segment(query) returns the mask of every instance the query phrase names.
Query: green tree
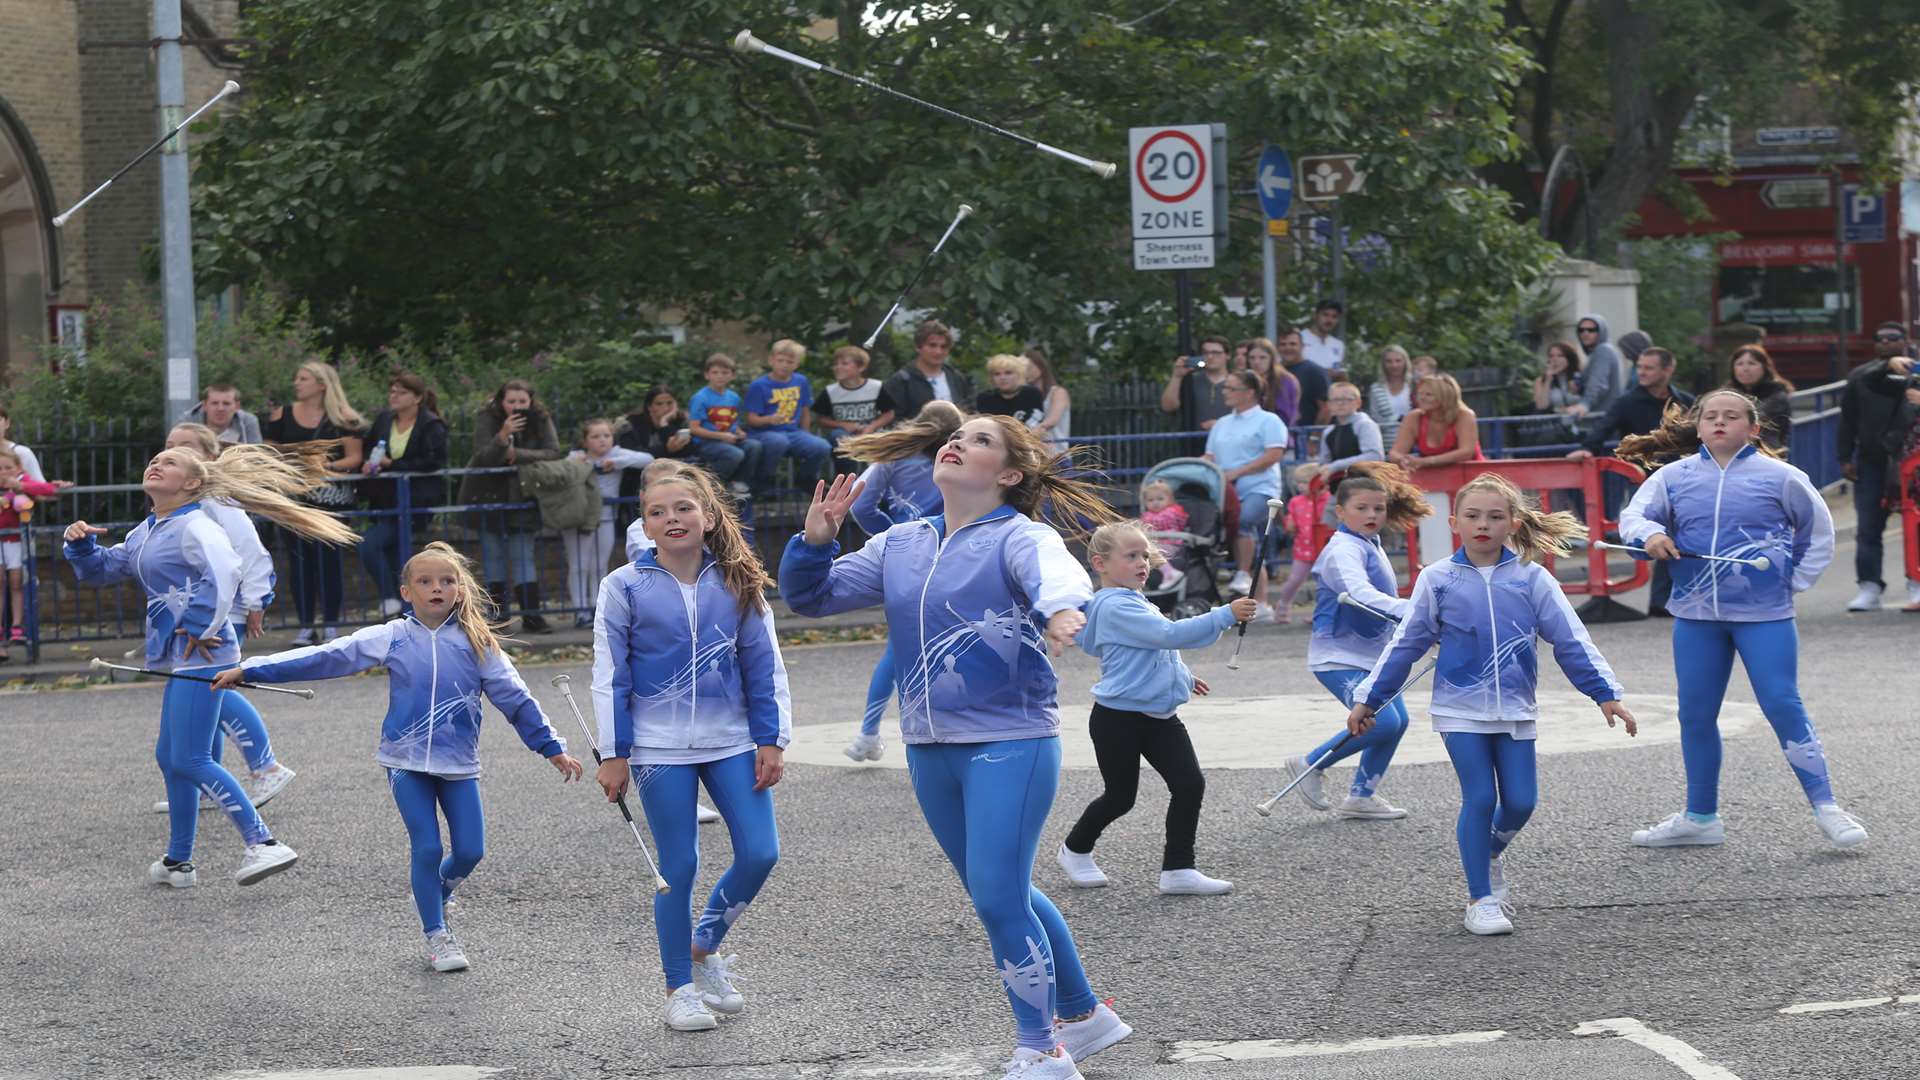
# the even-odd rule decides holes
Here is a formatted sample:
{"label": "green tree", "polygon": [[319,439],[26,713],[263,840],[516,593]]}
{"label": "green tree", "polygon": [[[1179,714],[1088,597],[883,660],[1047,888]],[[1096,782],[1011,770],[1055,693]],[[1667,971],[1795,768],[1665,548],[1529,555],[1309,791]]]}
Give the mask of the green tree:
{"label": "green tree", "polygon": [[[697,320],[735,320],[820,343],[866,334],[962,201],[976,206],[912,300],[962,328],[964,348],[989,339],[1038,341],[1063,359],[1097,350],[1119,366],[1163,367],[1172,347],[1171,279],[1129,269],[1126,187],[869,91],[725,46],[742,26],[779,45],[1093,157],[1122,158],[1128,125],[1219,120],[1229,124],[1232,181],[1248,184],[1262,144],[1363,154],[1369,183],[1342,211],[1354,234],[1385,241],[1375,269],[1346,277],[1357,329],[1374,340],[1455,341],[1501,353],[1518,299],[1551,253],[1476,174],[1518,150],[1509,106],[1528,59],[1485,0],[1317,2],[1017,0],[955,4],[789,3],[772,0],[556,0],[526,7],[467,0],[286,1],[249,7],[246,33],[263,44],[247,100],[202,149],[198,181],[201,268],[217,282],[267,276],[304,300],[340,345],[380,345],[410,326],[425,341],[463,325],[494,349],[630,334],[646,308],[680,308]],[[1258,295],[1257,211],[1243,198],[1217,271],[1196,275],[1202,305],[1218,313],[1223,295]],[[1325,273],[1312,250],[1283,279],[1284,316],[1301,317]]]}

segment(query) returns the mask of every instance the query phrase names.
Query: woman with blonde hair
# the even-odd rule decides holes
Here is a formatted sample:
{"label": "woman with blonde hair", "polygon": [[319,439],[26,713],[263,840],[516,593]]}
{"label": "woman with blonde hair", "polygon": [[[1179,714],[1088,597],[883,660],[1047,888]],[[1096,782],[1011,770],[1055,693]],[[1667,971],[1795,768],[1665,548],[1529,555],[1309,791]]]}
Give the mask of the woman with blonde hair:
{"label": "woman with blonde hair", "polygon": [[1378,379],[1368,385],[1366,393],[1366,410],[1379,426],[1388,445],[1393,445],[1403,417],[1415,406],[1413,392],[1417,379],[1412,370],[1409,352],[1402,345],[1390,344],[1381,350]]}
{"label": "woman with blonde hair", "polygon": [[95,538],[108,530],[80,519],[66,528],[64,553],[80,581],[105,585],[133,579],[147,592],[145,668],[200,677],[203,681],[168,679],[164,695],[156,756],[167,786],[171,835],[165,855],[149,867],[149,881],[182,889],[198,883],[192,861],[201,791],[207,793],[229,816],[247,847],[235,879],[245,887],[290,867],[298,856],[288,847],[275,841],[245,789],[211,757],[222,699],[203,682],[239,661],[240,649],[230,618],[241,576],[241,561],[222,529],[204,509],[205,501],[217,500],[268,519],[302,540],[332,545],[351,545],[358,537],[334,516],[295,498],[329,476],[319,462],[334,446],[320,443],[307,457],[291,460],[265,445],[237,445],[213,461],[185,448],[163,450],[151,460],[142,481],[154,511],[118,545],[102,549]]}
{"label": "woman with blonde hair", "polygon": [[[1412,474],[1422,468],[1484,458],[1479,446],[1476,414],[1461,401],[1461,389],[1454,377],[1441,371],[1421,378],[1414,389],[1417,406],[1405,416],[1387,459]],[[1420,524],[1418,538],[1422,564],[1430,564],[1445,558],[1453,544],[1446,524],[1451,512],[1449,495],[1430,491],[1427,498],[1435,513]]]}
{"label": "woman with blonde hair", "polygon": [[[304,498],[322,509],[346,509],[355,503],[355,488],[338,480],[356,475],[364,462],[364,418],[349,404],[335,368],[318,358],[300,364],[293,379],[293,403],[275,407],[261,428],[268,445],[296,450],[308,444],[331,443],[334,447],[326,464],[330,482],[313,488]],[[336,635],[344,600],[343,566],[339,549],[290,536],[287,553],[291,566],[297,612],[302,628],[294,640],[295,645],[312,644],[323,638],[315,623],[320,618],[326,639]]]}

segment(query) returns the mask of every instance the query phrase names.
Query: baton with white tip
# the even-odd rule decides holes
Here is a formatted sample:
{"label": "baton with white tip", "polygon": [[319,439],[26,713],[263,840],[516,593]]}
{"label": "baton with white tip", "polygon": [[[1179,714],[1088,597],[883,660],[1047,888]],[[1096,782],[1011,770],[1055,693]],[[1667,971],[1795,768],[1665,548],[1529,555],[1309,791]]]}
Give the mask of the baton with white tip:
{"label": "baton with white tip", "polygon": [[[662,895],[670,893],[670,886],[660,873],[622,793],[616,801],[619,809],[630,828],[654,877],[654,891]],[[588,742],[591,753],[597,764],[601,764],[603,759],[593,735],[584,718],[570,687],[570,675],[563,673],[552,678],[551,684],[560,690]]]}
{"label": "baton with white tip", "polygon": [[1343,591],[1337,595],[1337,602],[1342,605],[1354,607],[1385,621],[1398,623],[1402,620],[1399,616],[1378,609],[1352,596],[1348,591]]}
{"label": "baton with white tip", "polygon": [[[1767,556],[1758,556],[1747,558],[1733,557],[1677,551],[1677,558],[1722,562],[1743,565],[1762,571],[1769,569],[1772,563]],[[1592,547],[1600,549],[1626,552],[1652,558],[1645,550],[1643,546],[1611,543],[1597,540],[1590,543]]]}
{"label": "baton with white tip", "polygon": [[[1256,540],[1254,554],[1256,566],[1255,576],[1249,596],[1259,591],[1259,583],[1266,570],[1265,545],[1276,518],[1284,507],[1284,502],[1276,497],[1268,500],[1269,513],[1264,528]],[[1249,621],[1241,621],[1238,626],[1235,648],[1227,666],[1229,670],[1240,670],[1239,662]]]}
{"label": "baton with white tip", "polygon": [[[1349,730],[1340,740],[1299,776],[1295,778],[1270,798],[1253,807],[1260,816],[1271,816],[1272,810],[1277,803],[1327,762],[1334,758],[1345,745],[1356,736]],[[1391,705],[1416,683],[1434,670],[1438,662],[1436,657],[1409,680],[1378,709],[1374,710],[1376,715]]]}
{"label": "baton with white tip", "polygon": [[[96,670],[109,669],[164,678],[212,684],[215,680],[209,677],[170,671],[162,671],[112,663],[95,656],[89,663],[90,669]],[[315,691],[307,688],[293,688],[247,682],[240,682],[236,688],[285,694],[311,700],[315,697]]]}
{"label": "baton with white tip", "polygon": [[228,80],[219,92],[145,150],[113,174],[109,178],[67,210],[52,219],[52,224],[57,228],[62,227],[75,213],[117,181],[120,177],[157,151],[197,118],[226,96],[239,90],[240,86],[236,81]]}

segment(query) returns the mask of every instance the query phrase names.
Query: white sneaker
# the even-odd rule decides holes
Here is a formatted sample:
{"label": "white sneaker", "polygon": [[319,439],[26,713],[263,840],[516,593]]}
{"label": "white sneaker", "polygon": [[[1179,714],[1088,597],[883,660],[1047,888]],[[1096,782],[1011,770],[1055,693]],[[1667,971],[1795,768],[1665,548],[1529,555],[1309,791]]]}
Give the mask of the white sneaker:
{"label": "white sneaker", "polygon": [[878,734],[868,735],[863,733],[856,735],[848,746],[844,749],[844,753],[853,761],[879,761],[884,753],[884,742]]}
{"label": "white sneaker", "polygon": [[383,616],[390,618],[399,616],[405,608],[402,601],[395,599],[382,599],[381,604],[381,611]]}
{"label": "white sneaker", "polygon": [[1920,605],[1920,581],[1916,581],[1909,579],[1907,585],[1908,605]]}
{"label": "white sneaker", "polygon": [[1694,821],[1683,812],[1674,814],[1653,826],[1633,832],[1631,841],[1635,846],[1654,847],[1689,846],[1717,846],[1725,841],[1724,822],[1717,816],[1710,822],[1702,824]]}
{"label": "white sneaker", "polygon": [[1815,809],[1815,819],[1820,828],[1835,845],[1842,848],[1849,848],[1864,843],[1868,838],[1868,834],[1861,822],[1833,803],[1824,803]]}
{"label": "white sneaker", "polygon": [[1106,886],[1110,881],[1093,860],[1091,853],[1081,854],[1072,852],[1062,843],[1057,852],[1056,859],[1058,864],[1066,874],[1071,886],[1081,888],[1097,888]]}
{"label": "white sneaker", "polygon": [[1268,602],[1257,602],[1254,621],[1258,622],[1271,621],[1274,619],[1274,609]]}
{"label": "white sneaker", "polygon": [[1252,588],[1252,581],[1251,574],[1247,571],[1236,571],[1226,586],[1227,592],[1242,594],[1250,593]]}
{"label": "white sneaker", "polygon": [[317,644],[318,639],[316,630],[311,627],[303,627],[295,636],[292,642],[293,647],[311,646]]}
{"label": "white sneaker", "polygon": [[1495,856],[1490,860],[1489,877],[1491,896],[1503,906],[1510,907],[1510,889],[1504,875],[1504,865],[1503,856]]}
{"label": "white sneaker", "polygon": [[1847,612],[1862,612],[1878,610],[1882,605],[1883,586],[1869,582],[1864,582],[1859,585],[1859,590],[1846,607]]}
{"label": "white sneaker", "polygon": [[191,862],[184,862],[173,867],[168,867],[163,860],[156,860],[149,866],[149,881],[154,884],[163,884],[177,889],[197,886],[197,871]]}
{"label": "white sneaker", "polygon": [[264,772],[252,774],[248,792],[249,798],[256,808],[262,807],[283,789],[298,774],[293,770],[276,762]]}
{"label": "white sneaker", "polygon": [[1052,1055],[1028,1048],[1016,1048],[1012,1059],[1004,1064],[1006,1070],[1003,1080],[1085,1080],[1075,1066],[1072,1057],[1064,1050],[1057,1047]]}
{"label": "white sneaker", "polygon": [[461,946],[450,931],[443,930],[427,936],[427,955],[432,968],[437,972],[445,973],[466,970],[471,966]]}
{"label": "white sneaker", "polygon": [[1084,1019],[1071,1022],[1056,1020],[1054,1027],[1054,1036],[1064,1052],[1075,1062],[1084,1061],[1100,1051],[1128,1038],[1134,1032],[1105,1002],[1097,1004],[1092,1014]]}
{"label": "white sneaker", "polygon": [[1515,930],[1508,916],[1507,905],[1492,896],[1476,899],[1467,906],[1463,922],[1466,929],[1475,935],[1484,936],[1510,934]]}
{"label": "white sneaker", "polygon": [[1331,803],[1324,790],[1324,772],[1312,769],[1304,756],[1293,756],[1283,763],[1290,782],[1305,776],[1296,789],[1309,806],[1316,810],[1324,811],[1330,809]]}
{"label": "white sneaker", "polygon": [[299,856],[285,843],[263,843],[247,846],[241,865],[234,873],[239,886],[251,886],[266,878],[291,868]]}
{"label": "white sneaker", "polygon": [[1176,870],[1162,870],[1157,890],[1164,895],[1218,895],[1232,892],[1232,882],[1209,877],[1192,868]]}
{"label": "white sneaker", "polygon": [[324,628],[323,636],[324,640],[329,641],[336,639],[339,635],[338,627],[329,625]]}
{"label": "white sneaker", "polygon": [[721,821],[721,816],[717,811],[702,804],[697,804],[697,824],[709,824]]}
{"label": "white sneaker", "polygon": [[731,954],[726,956],[711,956],[704,962],[697,960],[692,962],[693,983],[705,1005],[715,1012],[731,1015],[740,1013],[744,1008],[744,999],[731,981],[738,976],[730,969],[737,957]]}
{"label": "white sneaker", "polygon": [[751,487],[748,483],[740,481],[733,481],[728,484],[728,490],[735,496],[744,498],[750,496],[751,492]]}
{"label": "white sneaker", "polygon": [[1397,820],[1407,817],[1407,810],[1395,807],[1376,794],[1364,797],[1348,795],[1333,811],[1336,817],[1350,819],[1379,820]]}
{"label": "white sneaker", "polygon": [[687,1032],[711,1030],[718,1026],[717,1018],[704,1002],[694,984],[689,983],[676,988],[667,998],[664,1014],[665,1025],[674,1030]]}

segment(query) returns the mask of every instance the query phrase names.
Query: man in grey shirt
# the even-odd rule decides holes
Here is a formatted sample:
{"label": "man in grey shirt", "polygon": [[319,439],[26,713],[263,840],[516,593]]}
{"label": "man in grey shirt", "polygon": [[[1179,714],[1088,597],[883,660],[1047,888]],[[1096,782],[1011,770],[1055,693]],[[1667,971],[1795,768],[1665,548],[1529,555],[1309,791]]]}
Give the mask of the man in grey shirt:
{"label": "man in grey shirt", "polygon": [[1607,321],[1599,314],[1584,314],[1576,321],[1576,330],[1580,347],[1585,355],[1583,391],[1580,400],[1568,406],[1567,414],[1574,417],[1604,417],[1614,401],[1623,394],[1624,382],[1620,354],[1609,341],[1610,332]]}
{"label": "man in grey shirt", "polygon": [[264,442],[256,415],[239,407],[240,393],[233,384],[217,383],[204,388],[201,401],[185,413],[178,422],[200,423],[212,429],[222,444],[257,443]]}

